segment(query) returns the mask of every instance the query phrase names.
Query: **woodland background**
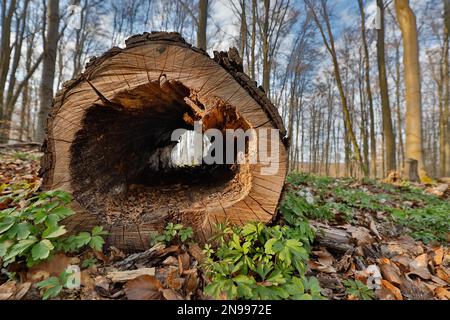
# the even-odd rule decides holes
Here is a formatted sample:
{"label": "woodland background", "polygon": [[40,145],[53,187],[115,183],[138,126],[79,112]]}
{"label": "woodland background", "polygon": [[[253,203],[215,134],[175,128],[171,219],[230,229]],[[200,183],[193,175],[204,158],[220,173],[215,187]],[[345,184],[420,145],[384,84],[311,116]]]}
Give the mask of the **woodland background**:
{"label": "woodland background", "polygon": [[431,177],[450,176],[450,150],[448,48],[448,0],[411,1],[410,6],[417,22],[409,25],[408,30],[418,31],[420,86],[416,89],[415,109],[406,109],[404,45],[395,5],[406,1],[360,0],[356,1],[264,0],[131,0],[127,1],[109,0],[42,1],[38,0],[2,0],[0,9],[1,29],[0,50],[0,143],[43,140],[43,128],[52,97],[62,84],[82,71],[90,56],[98,55],[113,46],[123,46],[125,39],[134,34],[155,30],[179,32],[188,41],[212,54],[213,50],[225,50],[232,46],[237,47],[243,59],[245,72],[262,86],[282,115],[291,138],[290,161],[291,169],[336,176],[358,176],[384,177],[390,172],[401,168],[405,158],[409,158],[406,119],[419,123],[421,152],[427,174]]}

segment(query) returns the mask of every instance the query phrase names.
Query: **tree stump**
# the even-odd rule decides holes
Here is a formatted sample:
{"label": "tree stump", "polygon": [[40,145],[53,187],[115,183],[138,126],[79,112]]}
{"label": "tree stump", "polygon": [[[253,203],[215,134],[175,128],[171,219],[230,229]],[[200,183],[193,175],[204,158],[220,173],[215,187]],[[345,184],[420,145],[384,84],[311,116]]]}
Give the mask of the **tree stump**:
{"label": "tree stump", "polygon": [[403,171],[404,179],[405,177],[408,181],[415,182],[420,182],[420,179],[418,171],[418,160],[409,158],[404,160],[404,166]]}
{"label": "tree stump", "polygon": [[[95,225],[103,225],[110,234],[107,243],[124,250],[142,250],[148,248],[148,239],[151,232],[160,231],[169,220],[193,227],[197,241],[206,242],[214,231],[214,224],[227,221],[235,225],[241,225],[249,221],[269,222],[274,218],[287,171],[287,144],[286,131],[275,106],[271,103],[262,89],[243,72],[242,61],[234,48],[227,52],[214,52],[214,59],[210,58],[205,52],[190,45],[177,33],[152,32],[133,36],[127,40],[125,49],[114,47],[98,58],[92,58],[81,75],[65,84],[55,97],[47,123],[41,171],[44,189],[61,189],[72,193],[77,214],[66,219],[65,223],[72,232],[87,230]],[[254,129],[258,141],[277,155],[275,162],[258,156],[256,162],[217,164],[176,167],[170,164],[169,155],[176,142],[171,140],[172,131],[178,128],[193,130],[193,121],[201,121],[203,132],[211,128],[217,128],[225,135],[226,129]],[[271,165],[278,165],[278,170],[268,175],[263,169]],[[245,159],[249,158],[250,142],[246,140]],[[278,129],[277,135],[270,134],[266,129]]]}

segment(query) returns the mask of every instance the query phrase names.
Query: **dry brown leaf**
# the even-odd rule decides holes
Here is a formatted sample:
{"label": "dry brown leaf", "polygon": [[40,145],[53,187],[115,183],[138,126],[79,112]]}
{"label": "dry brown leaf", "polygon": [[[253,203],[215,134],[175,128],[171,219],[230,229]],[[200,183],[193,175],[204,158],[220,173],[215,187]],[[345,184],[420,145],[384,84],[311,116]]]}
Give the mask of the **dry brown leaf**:
{"label": "dry brown leaf", "polygon": [[349,226],[346,228],[348,232],[350,232],[352,236],[356,241],[357,245],[360,246],[366,245],[374,242],[374,240],[370,233],[370,231],[366,228],[358,226],[359,227]]}
{"label": "dry brown leaf", "polygon": [[370,224],[369,228],[372,232],[378,239],[382,239],[382,237],[381,237],[374,221],[371,217],[370,219]]}
{"label": "dry brown leaf", "polygon": [[184,300],[182,296],[175,292],[174,290],[170,289],[163,289],[162,291],[163,297],[167,300]]}
{"label": "dry brown leaf", "polygon": [[394,262],[403,272],[405,272],[409,271],[409,265],[412,261],[413,259],[408,257],[404,255],[400,255],[393,257],[390,262]]}
{"label": "dry brown leaf", "polygon": [[27,274],[27,279],[33,283],[41,281],[46,278],[50,276],[54,276],[58,277],[63,271],[67,269],[68,266],[73,265],[79,265],[80,261],[77,257],[69,257],[63,254],[55,254],[52,258],[48,260],[38,264],[30,269]]}
{"label": "dry brown leaf", "polygon": [[396,287],[388,281],[383,279],[381,281],[382,287],[383,287],[392,292],[397,300],[403,300],[403,297],[399,288]]}
{"label": "dry brown leaf", "polygon": [[182,271],[190,269],[190,257],[188,253],[184,252],[178,256],[179,260],[180,263],[181,261]]}
{"label": "dry brown leaf", "polygon": [[336,273],[336,269],[334,267],[327,265],[323,265],[320,263],[310,260],[307,263],[309,268],[316,271],[328,273]]}
{"label": "dry brown leaf", "polygon": [[432,275],[431,276],[431,280],[437,284],[441,286],[445,286],[448,284],[445,281],[436,276]]}
{"label": "dry brown leaf", "polygon": [[399,285],[403,282],[402,281],[400,277],[401,272],[400,271],[395,265],[386,263],[385,264],[381,264],[380,267],[381,273],[384,279],[392,283],[394,283]]}
{"label": "dry brown leaf", "polygon": [[444,255],[444,251],[443,247],[440,247],[435,250],[434,249],[434,254],[433,261],[435,265],[440,265],[442,263]]}
{"label": "dry brown leaf", "polygon": [[160,282],[155,277],[148,275],[143,275],[136,278],[125,283],[124,288],[128,300],[160,300],[162,297],[162,286]]}
{"label": "dry brown leaf", "polygon": [[21,299],[26,295],[30,288],[32,284],[31,282],[26,282],[19,284],[17,287],[17,289],[14,295],[14,299],[16,300],[20,300]]}
{"label": "dry brown leaf", "polygon": [[15,294],[16,290],[16,281],[8,281],[0,286],[0,300],[7,300],[9,299]]}
{"label": "dry brown leaf", "polygon": [[376,295],[379,300],[396,300],[396,298],[393,292],[383,287],[382,288],[375,291]]}
{"label": "dry brown leaf", "polygon": [[313,251],[313,254],[315,254],[319,263],[325,266],[332,266],[334,261],[334,257],[324,248],[320,248],[322,249],[318,251]]}
{"label": "dry brown leaf", "polygon": [[442,266],[436,269],[436,276],[438,277],[447,283],[450,283],[450,273],[447,269]]}
{"label": "dry brown leaf", "polygon": [[176,266],[178,265],[178,261],[177,258],[176,258],[172,256],[168,256],[162,263],[164,265],[169,265]]}
{"label": "dry brown leaf", "polygon": [[186,279],[185,290],[188,295],[190,295],[196,291],[198,287],[198,278],[197,273],[192,273],[188,275],[187,275]]}
{"label": "dry brown leaf", "polygon": [[201,248],[196,244],[193,244],[189,245],[188,251],[191,256],[200,263],[202,263],[205,258],[205,256]]}
{"label": "dry brown leaf", "polygon": [[428,269],[427,267],[428,263],[428,257],[426,253],[420,255],[410,262],[410,273],[408,274],[413,274],[418,276],[423,279],[427,280],[431,279],[431,274]]}
{"label": "dry brown leaf", "polygon": [[428,188],[424,191],[430,194],[434,195],[438,197],[442,197],[449,187],[449,185],[447,184],[440,184],[435,187],[429,188]]}
{"label": "dry brown leaf", "polygon": [[183,285],[184,283],[184,279],[182,278],[180,278],[179,269],[175,267],[169,267],[169,270],[167,274],[166,281],[166,282],[170,289],[171,288],[175,290],[179,290]]}
{"label": "dry brown leaf", "polygon": [[447,289],[440,287],[438,288],[436,288],[434,292],[437,297],[442,300],[450,300],[450,293]]}
{"label": "dry brown leaf", "polygon": [[81,285],[87,289],[87,290],[91,290],[93,291],[95,287],[95,282],[93,278],[91,276],[88,270],[85,270],[81,271],[80,279],[81,281]]}

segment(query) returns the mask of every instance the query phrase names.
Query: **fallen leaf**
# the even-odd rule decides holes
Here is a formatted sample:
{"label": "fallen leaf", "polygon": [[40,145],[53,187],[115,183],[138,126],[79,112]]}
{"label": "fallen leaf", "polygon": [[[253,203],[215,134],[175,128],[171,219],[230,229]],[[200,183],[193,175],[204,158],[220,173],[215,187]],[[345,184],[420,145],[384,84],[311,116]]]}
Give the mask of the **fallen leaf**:
{"label": "fallen leaf", "polygon": [[360,246],[366,245],[374,242],[374,240],[370,233],[370,231],[366,228],[358,226],[359,227],[349,226],[345,229],[350,232],[352,236],[356,241],[357,245]]}
{"label": "fallen leaf", "polygon": [[16,290],[16,281],[8,281],[0,286],[0,300],[7,300],[9,299],[15,294]]}
{"label": "fallen leaf", "polygon": [[425,189],[425,193],[426,192],[430,194],[434,195],[438,197],[442,197],[449,187],[449,185],[447,184],[440,184],[435,187]]}
{"label": "fallen leaf", "polygon": [[162,292],[163,295],[166,300],[184,300],[182,296],[175,292],[174,290],[170,289],[163,289]]}
{"label": "fallen leaf", "polygon": [[178,265],[178,261],[177,258],[176,258],[172,256],[168,256],[162,263],[164,265],[169,265],[176,266]]}
{"label": "fallen leaf", "polygon": [[204,262],[205,256],[201,248],[196,244],[192,244],[190,245],[189,246],[188,251],[191,256],[200,263]]}
{"label": "fallen leaf", "polygon": [[175,290],[179,290],[183,285],[184,283],[184,279],[182,278],[180,278],[179,269],[175,267],[169,267],[168,274],[167,272],[166,282],[169,288],[171,288]]}
{"label": "fallen leaf", "polygon": [[188,295],[190,295],[196,291],[198,287],[198,278],[197,273],[192,273],[186,276],[185,290]]}
{"label": "fallen leaf", "polygon": [[410,262],[409,267],[410,265],[410,273],[407,274],[413,274],[418,276],[423,279],[427,280],[431,279],[431,274],[428,269],[427,267],[428,263],[428,257],[426,253],[420,255]]}
{"label": "fallen leaf", "polygon": [[444,251],[443,247],[439,247],[438,249],[434,250],[434,255],[433,260],[435,265],[440,265],[442,263],[444,255]]}
{"label": "fallen leaf", "polygon": [[442,266],[436,269],[436,276],[438,277],[447,283],[450,283],[450,273],[447,269]]}
{"label": "fallen leaf", "polygon": [[409,266],[413,259],[407,256],[403,255],[399,255],[392,258],[391,257],[391,262],[395,263],[403,272],[405,272],[409,271]]}
{"label": "fallen leaf", "polygon": [[320,263],[310,260],[307,263],[309,268],[312,270],[328,273],[336,273],[336,269],[334,267],[327,265],[323,265]]}
{"label": "fallen leaf", "polygon": [[27,274],[27,279],[33,283],[38,282],[50,276],[54,276],[58,277],[63,271],[67,269],[68,266],[73,265],[79,265],[80,261],[77,257],[69,257],[63,254],[56,254],[50,259],[46,261],[40,263],[30,269]]}
{"label": "fallen leaf", "polygon": [[377,228],[375,223],[373,219],[371,217],[370,219],[370,223],[369,228],[375,235],[378,239],[382,239]]}
{"label": "fallen leaf", "polygon": [[399,284],[399,286],[402,282],[400,275],[401,274],[398,268],[394,265],[385,263],[380,265],[381,275],[382,273],[383,278],[392,283]]}
{"label": "fallen leaf", "polygon": [[438,277],[433,275],[431,275],[431,280],[441,286],[446,286],[447,284],[448,283]]}
{"label": "fallen leaf", "polygon": [[396,287],[388,281],[383,279],[381,281],[382,287],[383,287],[392,292],[396,299],[397,300],[403,300],[403,297],[399,288]]}
{"label": "fallen leaf", "polygon": [[375,293],[378,299],[381,300],[396,300],[396,298],[393,292],[383,287],[375,291]]}
{"label": "fallen leaf", "polygon": [[26,295],[30,288],[32,284],[31,282],[25,282],[18,285],[14,297],[15,300],[19,300],[23,298]]}
{"label": "fallen leaf", "polygon": [[185,252],[179,255],[178,254],[179,263],[181,263],[182,270],[181,274],[184,270],[186,270],[190,269],[190,257],[188,253]]}
{"label": "fallen leaf", "polygon": [[128,300],[160,300],[162,297],[162,286],[160,282],[155,277],[148,275],[142,275],[138,277],[125,283],[124,288]]}
{"label": "fallen leaf", "polygon": [[325,266],[332,266],[334,261],[334,257],[324,248],[320,248],[322,249],[318,251],[313,251],[313,254],[317,256],[317,259],[319,263]]}
{"label": "fallen leaf", "polygon": [[450,293],[447,289],[440,287],[438,288],[436,288],[434,292],[437,297],[442,300],[450,300]]}

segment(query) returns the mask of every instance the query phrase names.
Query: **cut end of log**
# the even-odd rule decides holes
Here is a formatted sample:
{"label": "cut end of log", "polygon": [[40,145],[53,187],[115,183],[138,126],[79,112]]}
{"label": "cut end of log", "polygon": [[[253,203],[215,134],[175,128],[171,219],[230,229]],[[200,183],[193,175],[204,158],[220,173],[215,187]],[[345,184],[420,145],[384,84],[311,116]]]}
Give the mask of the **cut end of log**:
{"label": "cut end of log", "polygon": [[[202,51],[188,45],[177,33],[147,33],[129,38],[125,49],[114,48],[88,64],[85,72],[76,79],[68,82],[56,96],[47,126],[47,136],[42,163],[43,188],[48,189],[60,189],[72,192],[78,214],[67,219],[66,224],[74,231],[84,230],[99,223],[110,231],[109,243],[126,250],[147,249],[149,234],[162,229],[168,221],[179,222],[194,228],[198,241],[207,241],[214,229],[213,224],[226,221],[239,225],[252,220],[267,222],[271,221],[278,205],[287,169],[285,130],[277,111],[264,94],[242,71],[242,66],[237,52],[215,54],[215,59],[211,59]],[[218,129],[224,140],[224,145],[235,147],[235,143],[227,144],[226,129],[255,129],[257,137],[268,147],[268,152],[276,155],[271,162],[257,156],[257,162],[239,162],[235,160],[226,164],[200,164],[193,166],[175,166],[170,155],[177,142],[173,140],[173,132],[178,129],[194,130],[196,122],[201,124],[200,131],[204,133],[209,129]],[[250,158],[251,141],[245,140],[244,158]],[[264,174],[264,168],[275,164],[278,170]],[[268,129],[278,129],[278,135],[265,134]]]}

